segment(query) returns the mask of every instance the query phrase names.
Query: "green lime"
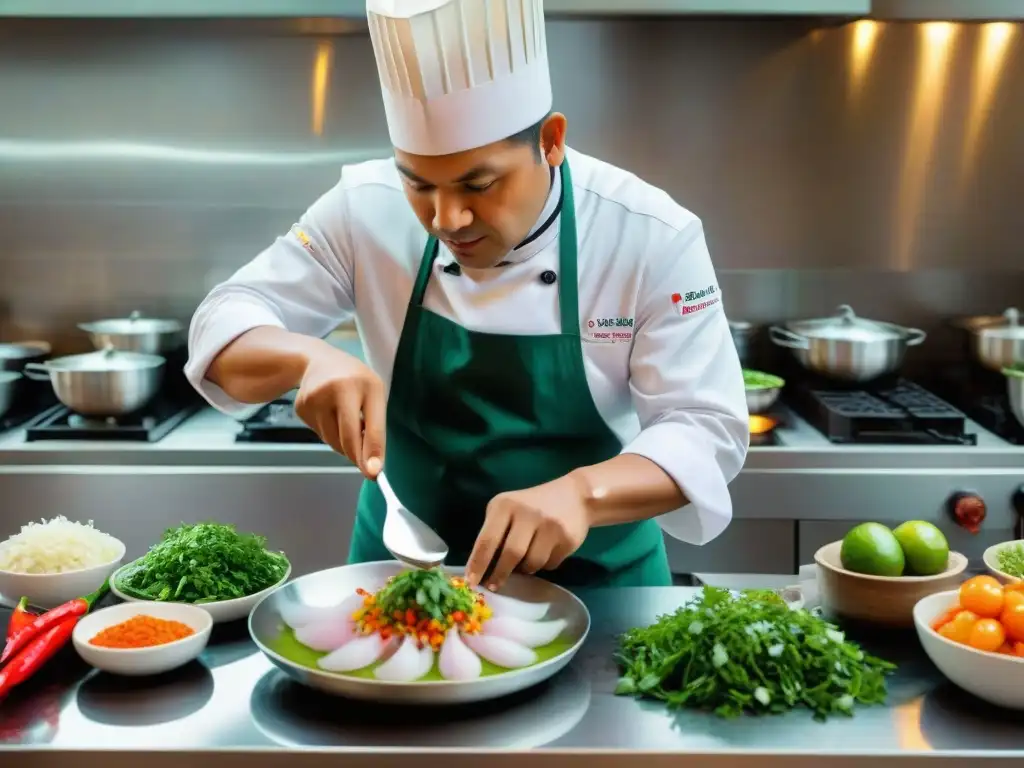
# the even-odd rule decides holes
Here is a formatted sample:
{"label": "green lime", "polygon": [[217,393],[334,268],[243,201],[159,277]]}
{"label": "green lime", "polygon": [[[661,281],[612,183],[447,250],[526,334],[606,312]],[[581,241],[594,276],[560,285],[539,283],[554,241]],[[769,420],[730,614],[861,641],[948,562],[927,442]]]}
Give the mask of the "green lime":
{"label": "green lime", "polygon": [[914,575],[928,576],[938,574],[944,571],[947,565],[949,554],[949,547],[947,539],[938,527],[926,521],[907,521],[898,526],[893,532],[904,553],[908,572]]}
{"label": "green lime", "polygon": [[871,522],[858,525],[848,532],[842,542],[840,557],[843,568],[858,573],[881,576],[893,577],[902,575],[905,563],[904,552],[893,532],[883,524]]}

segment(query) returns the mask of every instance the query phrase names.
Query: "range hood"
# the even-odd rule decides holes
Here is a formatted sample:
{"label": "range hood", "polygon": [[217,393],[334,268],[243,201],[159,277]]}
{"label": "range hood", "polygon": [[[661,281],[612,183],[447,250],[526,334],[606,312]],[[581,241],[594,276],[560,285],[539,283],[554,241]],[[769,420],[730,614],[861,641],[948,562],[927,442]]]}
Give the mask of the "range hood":
{"label": "range hood", "polygon": [[1007,20],[1011,21],[1024,19],[1024,0],[871,0],[871,17],[880,20],[921,21],[939,20],[958,21],[992,21]]}
{"label": "range hood", "polygon": [[[365,18],[365,0],[44,0],[0,0],[0,17],[65,18],[308,18],[312,17]],[[859,16],[869,13],[872,0],[545,0],[545,10],[552,16],[663,15],[835,16]]]}

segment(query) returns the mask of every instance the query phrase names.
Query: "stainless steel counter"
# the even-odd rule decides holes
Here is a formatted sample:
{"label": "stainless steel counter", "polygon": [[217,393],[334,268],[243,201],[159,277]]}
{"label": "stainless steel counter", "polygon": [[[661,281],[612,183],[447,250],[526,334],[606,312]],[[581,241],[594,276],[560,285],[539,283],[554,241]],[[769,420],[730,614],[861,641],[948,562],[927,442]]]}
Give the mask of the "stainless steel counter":
{"label": "stainless steel counter", "polygon": [[756,758],[759,766],[861,765],[870,756],[873,768],[922,762],[950,764],[1024,760],[1024,722],[1019,715],[989,707],[946,683],[926,659],[912,635],[865,638],[868,648],[898,663],[887,706],[859,709],[853,718],[838,718],[821,725],[799,710],[781,717],[723,720],[696,712],[669,713],[663,706],[612,695],[618,672],[611,658],[616,634],[676,608],[693,590],[674,588],[583,593],[595,627],[574,663],[549,683],[509,699],[483,705],[413,711],[334,699],[298,686],[270,665],[250,642],[244,626],[221,627],[199,662],[159,678],[131,680],[88,670],[70,649],[55,659],[52,668],[0,705],[0,763],[30,768],[64,764],[113,768],[147,766],[319,768],[323,766],[408,766],[413,752],[417,765],[469,766],[487,755],[488,765],[519,766],[524,758],[535,768],[584,765],[588,768],[633,765],[725,766]]}

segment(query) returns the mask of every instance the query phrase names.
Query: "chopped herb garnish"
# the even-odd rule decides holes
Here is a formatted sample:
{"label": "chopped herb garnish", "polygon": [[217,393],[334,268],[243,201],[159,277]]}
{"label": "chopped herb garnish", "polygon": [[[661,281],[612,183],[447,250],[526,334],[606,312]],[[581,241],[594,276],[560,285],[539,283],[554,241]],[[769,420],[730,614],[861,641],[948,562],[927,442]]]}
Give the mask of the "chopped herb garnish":
{"label": "chopped herb garnish", "polygon": [[803,706],[813,711],[815,719],[824,720],[829,714],[852,714],[854,704],[882,704],[886,697],[886,677],[896,666],[865,653],[836,627],[806,610],[793,610],[773,591],[749,591],[736,596],[726,590],[706,586],[698,598],[645,628],[632,629],[620,637],[616,657],[623,672],[615,693],[660,699],[671,707],[688,707],[710,710],[723,717],[735,717],[746,711],[757,714],[781,713]]}
{"label": "chopped herb garnish", "polygon": [[147,554],[124,569],[118,577],[116,585],[125,594],[139,599],[176,602],[205,603],[249,596],[277,584],[287,572],[288,562],[283,554],[267,551],[265,538],[251,533],[238,533],[232,525],[208,522],[184,525],[165,531],[160,542],[150,548]]}
{"label": "chopped herb garnish", "polygon": [[1010,576],[1019,578],[1024,576],[1024,546],[1017,544],[1001,548],[997,553],[997,561],[999,570]]}

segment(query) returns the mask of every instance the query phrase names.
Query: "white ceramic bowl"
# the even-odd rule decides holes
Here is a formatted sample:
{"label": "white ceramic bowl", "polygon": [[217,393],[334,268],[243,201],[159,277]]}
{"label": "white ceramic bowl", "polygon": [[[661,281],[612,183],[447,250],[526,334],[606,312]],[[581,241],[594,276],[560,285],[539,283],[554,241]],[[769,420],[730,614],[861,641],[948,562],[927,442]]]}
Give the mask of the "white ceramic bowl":
{"label": "white ceramic bowl", "polygon": [[[78,570],[52,574],[29,574],[0,570],[0,598],[11,604],[17,603],[21,597],[27,597],[30,604],[47,609],[52,608],[77,597],[83,597],[96,591],[103,583],[121,564],[125,554],[125,545],[114,537],[110,537],[118,546],[118,556],[106,564]],[[0,542],[0,550],[8,544]]]}
{"label": "white ceramic bowl", "polygon": [[[121,603],[84,616],[74,628],[72,636],[73,645],[81,657],[92,666],[113,674],[133,676],[154,675],[173,670],[197,658],[207,645],[213,624],[210,614],[194,606],[178,603],[151,603]],[[89,641],[102,630],[128,620],[139,614],[186,624],[194,630],[194,634],[173,642],[147,648],[115,649],[91,645]]]}
{"label": "white ceramic bowl", "polygon": [[[210,614],[214,623],[224,623],[247,618],[251,610],[264,597],[287,582],[291,573],[292,567],[289,561],[285,575],[278,583],[266,589],[243,598],[193,605]],[[192,606],[192,604],[151,601],[132,597],[120,591],[115,584],[121,572],[133,564],[129,563],[121,568],[111,576],[110,587],[113,594],[122,600],[133,603],[156,604],[176,604]]]}
{"label": "white ceramic bowl", "polygon": [[986,549],[983,554],[983,561],[990,573],[1003,583],[1012,583],[1021,581],[1020,577],[1015,577],[1000,570],[998,560],[998,555],[1002,549],[1018,546],[1024,547],[1024,540],[1015,540],[1000,543],[991,546]]}
{"label": "white ceramic bowl", "polygon": [[944,638],[937,632],[931,629],[932,622],[959,602],[959,589],[929,595],[916,604],[913,612],[916,631],[925,652],[938,669],[954,684],[979,698],[999,706],[1014,709],[1024,709],[1024,658],[980,651]]}

